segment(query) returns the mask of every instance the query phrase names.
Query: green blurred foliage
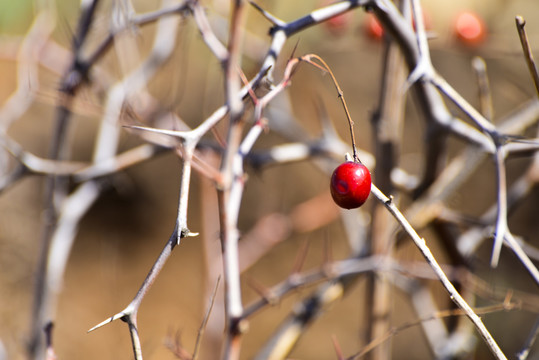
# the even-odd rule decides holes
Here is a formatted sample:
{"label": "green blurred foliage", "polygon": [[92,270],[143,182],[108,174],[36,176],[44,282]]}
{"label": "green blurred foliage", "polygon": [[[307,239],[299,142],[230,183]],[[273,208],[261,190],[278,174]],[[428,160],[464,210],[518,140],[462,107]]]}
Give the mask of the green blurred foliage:
{"label": "green blurred foliage", "polygon": [[20,34],[25,33],[33,20],[33,4],[32,0],[0,0],[0,33],[9,34]]}

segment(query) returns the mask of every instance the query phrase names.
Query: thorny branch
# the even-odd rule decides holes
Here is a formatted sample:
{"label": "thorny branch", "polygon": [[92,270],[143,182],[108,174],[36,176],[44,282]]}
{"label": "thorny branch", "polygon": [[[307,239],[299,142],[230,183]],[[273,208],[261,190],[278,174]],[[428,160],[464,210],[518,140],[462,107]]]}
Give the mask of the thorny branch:
{"label": "thorny branch", "polygon": [[[52,9],[42,9],[22,43],[18,55],[17,88],[0,110],[1,145],[16,161],[15,169],[2,175],[0,189],[6,190],[25,175],[45,175],[45,210],[29,346],[30,357],[39,358],[43,350],[41,327],[54,321],[57,300],[80,222],[110,183],[109,177],[142,161],[150,160],[165,149],[175,149],[182,161],[176,223],[171,234],[133,299],[123,310],[88,330],[92,331],[119,318],[127,323],[136,360],[143,357],[137,317],[140,305],[181,239],[199,234],[190,231],[187,222],[193,169],[212,180],[218,193],[225,298],[223,306],[227,321],[222,348],[223,359],[240,359],[243,335],[248,330],[248,319],[302,285],[320,284],[313,294],[304,298],[259,352],[259,358],[286,357],[307,328],[331,303],[342,297],[361,276],[404,273],[419,278],[427,275],[405,268],[394,259],[394,248],[403,244],[401,232],[388,223],[389,213],[415,244],[455,305],[469,318],[495,357],[502,360],[506,357],[482,321],[451,280],[462,282],[439,263],[418,231],[433,225],[438,233],[464,225],[470,230],[456,233],[445,245],[457,253],[455,268],[466,268],[484,237],[494,236],[491,267],[498,266],[503,243],[511,249],[538,285],[539,272],[531,259],[538,250],[510,232],[508,219],[511,209],[521,202],[539,181],[538,140],[518,137],[535,124],[539,115],[537,100],[499,122],[495,121],[485,62],[474,60],[479,82],[481,111],[476,110],[433,66],[420,1],[411,0],[412,22],[407,1],[400,8],[386,0],[353,0],[337,2],[287,22],[251,1],[251,5],[270,23],[268,48],[249,82],[243,73],[243,41],[250,36],[245,29],[247,5],[241,0],[233,1],[229,16],[227,41],[223,41],[206,9],[197,0],[186,0],[173,5],[164,0],[160,10],[137,15],[129,1],[116,4],[110,32],[89,51],[89,35],[96,24],[97,0],[81,2],[81,15],[72,42],[72,57],[60,81],[55,123],[48,158],[35,155],[7,133],[35,100],[38,86],[38,64],[46,65],[33,54],[53,41],[49,38],[55,23]],[[278,60],[289,38],[309,28],[360,7],[373,12],[391,38],[387,44],[385,76],[394,71],[404,78],[404,63],[409,73],[407,83],[385,81],[381,99],[396,108],[382,106],[374,126],[394,126],[393,131],[376,130],[377,149],[374,156],[360,148],[362,161],[377,170],[377,181],[385,192],[411,195],[412,202],[403,215],[397,207],[397,198],[385,195],[373,184],[372,193],[386,209],[376,205],[371,213],[372,226],[368,233],[357,226],[367,224],[365,209],[341,214],[353,249],[347,261],[328,261],[322,269],[301,274],[296,271],[286,281],[262,293],[262,298],[244,307],[241,272],[274,244],[249,253],[249,243],[272,237],[246,235],[240,243],[240,211],[248,178],[244,166],[252,163],[256,167],[312,160],[326,174],[330,169],[326,161],[349,149],[328,120],[322,122],[322,135],[315,141],[294,133],[296,142],[253,151],[258,140],[268,128],[290,136],[298,125],[293,116],[280,129],[270,115],[272,104],[287,104],[279,98],[287,91],[299,65],[305,62],[330,74],[350,127],[351,146],[355,159],[359,159],[351,114],[336,76],[321,56],[311,54],[289,59],[281,73]],[[224,102],[209,117],[178,131],[125,122],[123,108],[149,98],[156,109],[161,105],[149,94],[148,85],[172,55],[180,21],[191,16],[205,46],[222,67]],[[124,78],[105,86],[103,111],[92,158],[88,161],[71,161],[70,127],[76,99],[84,86],[98,81],[95,74],[103,58],[114,48],[121,58],[123,45],[138,46],[127,34],[127,30],[158,22],[152,51],[132,70],[126,58]],[[448,201],[489,155],[495,163],[496,198],[481,218],[472,220],[448,208]],[[409,88],[417,100],[428,132],[422,175],[408,174],[399,164],[403,103]],[[317,225],[297,226],[298,215],[329,204],[325,196],[291,214],[290,219],[262,217],[252,230],[266,229],[269,218],[280,241],[299,229],[315,229]],[[523,176],[510,186],[506,165],[512,156],[534,153],[534,161]],[[528,68],[537,89],[539,82],[522,17],[515,18]],[[427,333],[433,353],[439,355],[440,342],[449,342],[453,330],[439,321],[434,325],[423,324],[426,333],[436,327],[439,337]],[[425,303],[435,306],[427,290],[418,294],[398,276],[389,276],[386,285],[401,285],[418,308]],[[150,143],[119,151],[122,126]],[[466,149],[445,164],[446,140],[453,135],[468,144]],[[207,144],[221,159],[218,169],[204,162],[199,152]],[[363,354],[384,342],[389,335],[371,333]],[[538,330],[536,325],[519,356],[526,358]],[[223,141],[209,141],[218,124],[227,130]],[[450,113],[446,100],[457,106],[472,125]],[[365,238],[384,239],[383,247],[369,249]],[[390,301],[388,292],[380,291],[380,301]],[[201,328],[205,328],[210,316],[208,311]],[[199,339],[193,357],[199,356]],[[149,140],[149,133],[162,138]],[[52,327],[47,328],[47,335],[52,338]]]}

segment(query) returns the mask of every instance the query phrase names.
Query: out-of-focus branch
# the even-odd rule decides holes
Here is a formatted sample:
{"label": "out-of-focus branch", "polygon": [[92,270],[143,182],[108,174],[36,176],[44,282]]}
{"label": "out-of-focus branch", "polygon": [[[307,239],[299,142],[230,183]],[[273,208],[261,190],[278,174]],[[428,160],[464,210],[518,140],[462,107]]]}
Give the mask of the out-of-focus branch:
{"label": "out-of-focus branch", "polygon": [[[406,99],[402,91],[406,78],[406,66],[401,52],[396,43],[386,40],[384,44],[384,64],[381,76],[382,80],[378,108],[371,120],[373,127],[373,136],[375,140],[376,168],[374,168],[375,180],[383,190],[389,193],[393,193],[393,185],[391,179],[392,169],[397,168],[400,155],[405,104]],[[367,280],[368,291],[365,309],[367,316],[367,325],[365,333],[365,341],[368,343],[386,333],[390,327],[392,303],[392,288],[393,274],[385,272],[378,272],[368,275]],[[372,219],[370,229],[370,246],[369,253],[373,256],[393,256],[395,247],[393,241],[394,233],[390,215],[381,204],[376,203],[371,213]],[[376,348],[373,353],[368,355],[374,359],[391,359],[391,342],[388,341]],[[399,6],[406,18],[410,20],[409,7],[409,1],[400,1]]]}
{"label": "out-of-focus branch", "polygon": [[535,323],[531,331],[530,332],[529,336],[521,350],[517,355],[517,359],[520,360],[525,360],[527,359],[531,349],[535,342],[539,334],[539,318],[538,318]]}
{"label": "out-of-focus branch", "polygon": [[[56,223],[58,219],[58,208],[59,204],[67,192],[65,177],[54,175],[48,175],[45,181],[44,190],[44,209],[45,219],[41,228],[39,257],[36,274],[35,288],[30,338],[28,345],[28,351],[30,358],[41,359],[43,352],[43,341],[41,341],[41,330],[45,324],[53,320],[51,316],[51,305],[55,306],[55,300],[51,299],[51,292],[48,287],[47,272],[50,253],[52,246]],[[54,160],[62,160],[66,158],[69,150],[67,142],[67,133],[70,115],[69,106],[84,74],[78,67],[78,61],[82,45],[86,40],[90,25],[94,16],[98,0],[81,3],[81,15],[78,25],[77,35],[73,40],[73,56],[70,67],[63,76],[60,87],[60,96],[56,111],[56,116],[53,133],[49,147],[49,159]]]}

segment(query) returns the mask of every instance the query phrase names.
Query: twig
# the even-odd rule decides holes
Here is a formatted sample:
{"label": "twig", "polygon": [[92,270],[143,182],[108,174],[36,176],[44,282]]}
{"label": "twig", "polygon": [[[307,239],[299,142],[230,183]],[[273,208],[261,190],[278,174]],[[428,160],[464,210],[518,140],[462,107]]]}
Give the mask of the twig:
{"label": "twig", "polygon": [[522,16],[516,16],[515,19],[517,29],[524,55],[529,71],[534,83],[537,95],[539,96],[539,76],[532,52],[531,51],[525,27],[526,22]]}
{"label": "twig", "polygon": [[[416,320],[405,323],[391,329],[384,336],[374,340],[366,346],[358,353],[348,358],[348,360],[353,360],[362,358],[365,355],[381,344],[402,331],[433,319],[455,316],[462,316],[467,314],[461,309],[453,309],[438,312],[429,316],[422,317]],[[486,314],[499,311],[509,311],[515,308],[514,304],[505,304],[498,304],[474,309],[475,312],[479,314]]]}
{"label": "twig", "polygon": [[46,349],[46,360],[55,360],[57,359],[53,344],[53,331],[54,325],[51,321],[45,325],[44,329],[45,335],[46,341],[45,339]]}
{"label": "twig", "polygon": [[525,360],[527,359],[531,349],[537,338],[539,334],[539,318],[538,318],[535,323],[530,333],[528,338],[523,346],[522,350],[520,350],[517,354],[517,359],[520,360]]}
{"label": "twig", "polygon": [[[241,243],[238,222],[247,177],[243,168],[247,159],[258,159],[260,165],[310,159],[325,172],[334,155],[347,148],[328,122],[323,123],[322,137],[310,142],[308,133],[288,114],[280,119],[266,121],[270,102],[278,111],[291,113],[289,99],[276,99],[288,86],[298,65],[303,61],[331,73],[327,64],[314,54],[292,59],[286,65],[281,82],[273,83],[274,72],[280,69],[276,64],[288,39],[306,28],[361,6],[368,6],[380,19],[385,29],[401,48],[411,73],[409,77],[428,126],[424,177],[413,195],[421,198],[413,202],[418,215],[408,218],[416,229],[438,219],[463,223],[464,216],[447,208],[446,201],[488,153],[496,158],[498,185],[497,214],[476,222],[490,233],[496,216],[496,238],[493,255],[498,253],[503,241],[510,246],[539,285],[539,273],[520,242],[507,229],[507,215],[514,196],[519,199],[536,184],[539,176],[532,168],[515,191],[506,194],[504,161],[508,155],[536,151],[539,145],[536,140],[518,141],[506,135],[503,127],[492,124],[492,105],[483,104],[481,112],[475,110],[461,98],[454,96],[449,85],[438,78],[431,63],[419,1],[413,1],[417,29],[415,33],[408,18],[400,13],[391,2],[383,0],[351,0],[338,2],[289,22],[284,21],[253,4],[273,25],[270,32],[271,44],[264,59],[254,59],[263,64],[249,83],[240,88],[239,78],[244,30],[242,22],[244,2],[237,0],[231,14],[228,49],[216,36],[201,4],[196,0],[186,0],[177,5],[146,14],[123,13],[124,17],[88,56],[83,56],[82,48],[87,46],[85,39],[95,23],[92,14],[98,1],[83,1],[83,6],[95,7],[82,14],[73,44],[74,57],[69,71],[65,73],[57,109],[58,126],[51,150],[52,159],[40,158],[25,150],[4,133],[1,142],[18,160],[16,168],[1,180],[1,184],[10,184],[26,174],[46,174],[49,178],[47,204],[49,219],[57,228],[45,228],[44,238],[53,237],[53,245],[49,251],[47,291],[59,291],[71,246],[81,220],[107,183],[105,176],[152,157],[162,149],[175,148],[183,160],[176,227],[134,298],[125,309],[94,327],[90,331],[119,318],[128,323],[135,359],[143,359],[137,317],[141,303],[175,247],[183,237],[196,235],[187,228],[187,220],[192,169],[198,170],[216,185],[220,194],[221,230],[225,263],[227,335],[223,357],[233,359],[239,357],[242,336],[249,317],[258,310],[303,285],[322,282],[318,292],[303,303],[312,306],[290,316],[288,325],[296,328],[288,350],[302,334],[297,329],[303,329],[320,314],[326,304],[339,297],[359,275],[376,271],[382,277],[396,273],[432,278],[432,274],[423,267],[411,269],[386,256],[365,257],[368,222],[373,221],[373,237],[386,236],[384,246],[375,253],[384,254],[394,231],[385,219],[392,214],[410,234],[453,300],[472,321],[498,359],[503,355],[479,318],[457,292],[426,246],[397,209],[393,198],[388,199],[375,186],[373,191],[383,203],[371,216],[363,216],[367,209],[341,214],[353,254],[347,261],[329,261],[320,269],[299,273],[299,268],[284,282],[268,290],[268,295],[255,304],[243,307],[239,274],[277,241],[283,240],[293,231],[300,232],[311,231],[336,219],[336,209],[327,218],[321,210],[316,219],[295,208],[291,214],[272,214],[262,218],[244,240],[251,236],[266,242],[265,247],[242,257],[250,249]],[[192,15],[207,48],[223,65],[227,102],[191,130],[174,131],[138,126],[134,128],[177,138],[142,146],[118,154],[123,109],[127,101],[143,102],[133,93],[143,91],[150,79],[175,47],[174,36],[157,35],[152,52],[141,67],[110,87],[110,81],[99,84],[108,89],[106,106],[92,164],[71,162],[62,153],[68,146],[65,133],[79,87],[94,75],[89,72],[126,30],[169,17],[168,21],[175,22],[185,15]],[[227,140],[211,147],[223,146],[215,154],[223,155],[219,172],[198,156],[197,150],[205,146],[207,135],[228,114],[230,122],[222,124],[228,131]],[[260,157],[251,150],[269,124],[299,142],[272,148]],[[444,140],[448,135],[456,135],[473,145],[442,172]],[[384,192],[389,193],[395,184],[395,173],[405,174],[394,159],[382,163],[377,150],[378,165],[383,165]],[[470,117],[475,127],[451,116],[438,89],[442,91]],[[512,119],[521,126],[536,123],[538,108],[537,101],[525,111],[528,115],[512,114]],[[349,122],[354,157],[358,160],[352,122],[341,88],[331,74]],[[194,357],[198,353],[201,337],[208,323],[215,296],[215,290],[196,341]],[[243,108],[250,94],[254,104],[254,122],[244,121]],[[265,79],[269,85],[265,96],[258,99],[255,91]],[[418,182],[414,174],[401,181],[409,189]],[[363,161],[375,163],[374,157],[360,149]],[[322,202],[308,204],[312,208],[327,206],[327,199],[321,195]],[[75,191],[66,186],[69,175],[75,182]],[[43,304],[53,309],[55,300],[52,296]],[[374,227],[385,227],[380,233],[374,233]],[[462,280],[458,275],[450,273],[453,279]],[[299,223],[300,216],[308,219]],[[402,101],[404,94],[397,94]]]}
{"label": "twig", "polygon": [[[31,319],[32,319],[30,339],[28,345],[29,356],[33,357],[42,352],[41,329],[44,323],[52,320],[49,306],[51,302],[49,298],[51,294],[47,286],[47,265],[55,224],[58,218],[56,207],[66,192],[66,185],[65,177],[50,175],[46,177],[44,188],[44,208],[45,220],[42,225],[39,244],[40,248],[35,284],[34,301]],[[85,40],[97,6],[98,0],[81,3],[81,16],[78,23],[77,37],[73,38],[73,58],[69,69],[64,73],[61,83],[60,90],[61,94],[56,109],[56,116],[52,139],[49,145],[49,159],[54,160],[61,160],[66,157],[68,146],[66,142],[70,115],[69,106],[84,74],[78,67],[78,58],[80,54],[81,47]]]}
{"label": "twig", "polygon": [[338,360],[344,360],[344,356],[340,345],[337,340],[336,336],[332,336],[332,340],[333,344],[336,354]]}
{"label": "twig", "polygon": [[193,14],[193,17],[196,22],[203,39],[206,44],[220,62],[224,63],[227,59],[229,55],[227,48],[219,41],[212,29],[207,18],[204,10],[201,4],[197,1],[193,1],[191,6],[191,10]]}
{"label": "twig", "polygon": [[485,118],[491,121],[493,120],[493,110],[492,97],[491,90],[487,74],[486,64],[483,58],[477,56],[472,59],[472,67],[476,74],[478,83],[479,93],[480,107],[481,111]]}
{"label": "twig", "polygon": [[493,250],[491,258],[491,267],[495,268],[498,264],[500,254],[504,238],[509,232],[507,221],[507,185],[505,165],[505,156],[506,152],[504,147],[499,147],[495,154],[496,177],[497,183],[497,216]]}
{"label": "twig", "polygon": [[[405,102],[405,97],[402,90],[406,80],[406,66],[401,52],[396,43],[391,41],[385,41],[384,56],[384,65],[382,71],[382,80],[377,111],[372,116],[372,128],[375,141],[376,165],[374,172],[376,181],[384,191],[392,192],[393,186],[391,179],[391,173],[397,167],[400,156]],[[377,338],[388,330],[390,326],[391,309],[393,304],[393,290],[391,284],[394,274],[378,272],[367,275],[367,290],[365,308],[367,316],[367,324],[364,338],[366,342]],[[383,209],[383,205],[375,204],[371,214],[372,219],[370,229],[370,246],[369,253],[374,256],[391,256],[394,252],[394,232],[391,222],[391,215]],[[391,359],[391,346],[389,342],[381,346],[371,355],[373,359]],[[404,17],[409,19],[410,1],[400,1],[399,6],[403,11]]]}
{"label": "twig", "polygon": [[334,85],[337,92],[338,97],[342,104],[348,122],[350,133],[353,152],[353,159],[357,162],[361,162],[358,154],[356,144],[354,130],[354,123],[349,112],[343,92],[339,85],[339,84],[330,68],[322,58],[318,56],[313,54],[313,55],[304,56],[303,59],[314,66],[321,66],[312,61],[316,60],[322,64],[322,69],[328,72],[332,79]]}
{"label": "twig", "polygon": [[420,237],[393,203],[391,199],[386,196],[373,184],[371,189],[372,193],[378,200],[382,202],[412,239],[424,257],[427,262],[432,268],[438,277],[444,287],[449,294],[451,299],[458,307],[462,309],[473,323],[490,350],[497,359],[507,359],[492,336],[479,317],[470,307],[455,288],[437,262],[430,250],[426,244],[425,240]]}
{"label": "twig", "polygon": [[205,329],[213,307],[220,281],[221,277],[219,276],[215,285],[214,291],[211,297],[210,302],[202,323],[199,329],[197,336],[193,353],[192,360],[197,360],[198,358],[200,346],[202,342],[202,339],[204,335]]}
{"label": "twig", "polygon": [[218,188],[221,231],[222,237],[223,261],[225,282],[226,312],[226,332],[223,359],[232,360],[239,359],[242,335],[246,328],[246,324],[241,319],[243,311],[241,292],[238,251],[239,232],[237,228],[241,196],[243,189],[243,179],[242,158],[239,152],[243,127],[242,119],[243,109],[242,97],[240,95],[240,78],[237,73],[237,69],[241,67],[240,49],[243,32],[244,10],[243,0],[235,0],[232,4],[232,8],[229,34],[228,55],[224,62],[224,80],[226,101],[229,111],[230,123],[228,127],[227,144],[220,168],[221,176],[221,182]]}
{"label": "twig", "polygon": [[344,289],[344,278],[338,281],[325,283],[313,294],[302,301],[287,318],[283,322],[279,328],[260,350],[254,359],[258,360],[267,359],[281,359],[286,357],[301,336],[307,326],[322,314],[328,305],[332,303],[343,295]]}

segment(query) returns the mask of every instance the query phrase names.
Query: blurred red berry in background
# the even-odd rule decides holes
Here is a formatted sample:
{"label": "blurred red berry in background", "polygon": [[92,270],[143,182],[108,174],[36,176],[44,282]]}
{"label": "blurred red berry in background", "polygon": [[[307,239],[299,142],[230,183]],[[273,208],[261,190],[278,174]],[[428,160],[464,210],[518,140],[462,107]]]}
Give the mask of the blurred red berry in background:
{"label": "blurred red berry in background", "polygon": [[473,47],[477,46],[483,42],[486,38],[487,32],[486,26],[483,20],[476,13],[469,11],[465,11],[458,14],[455,20],[454,25],[454,31],[457,38],[460,42],[468,46]]}
{"label": "blurred red berry in background", "polygon": [[[367,15],[364,24],[364,31],[368,37],[374,40],[381,40],[384,34],[384,30],[382,26],[376,17],[372,13],[367,13]],[[423,12],[423,17],[425,29],[431,29],[431,21],[430,17],[427,12]],[[415,20],[413,24],[415,30]]]}
{"label": "blurred red berry in background", "polygon": [[373,14],[369,13],[368,12],[366,19],[365,18],[364,28],[366,35],[370,38],[374,40],[381,40],[384,34],[384,30],[378,20]]}
{"label": "blurred red berry in background", "polygon": [[[329,31],[332,35],[340,35],[348,30],[352,21],[353,11],[355,10],[352,10],[331,18],[323,22],[325,29]],[[325,7],[331,5],[335,1],[323,0],[319,3],[321,7]]]}

